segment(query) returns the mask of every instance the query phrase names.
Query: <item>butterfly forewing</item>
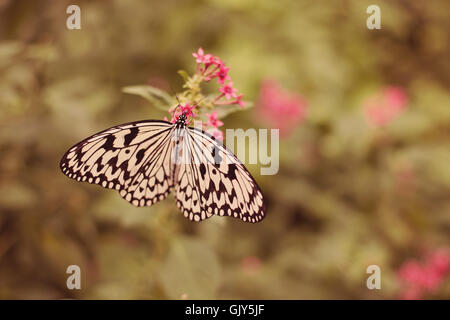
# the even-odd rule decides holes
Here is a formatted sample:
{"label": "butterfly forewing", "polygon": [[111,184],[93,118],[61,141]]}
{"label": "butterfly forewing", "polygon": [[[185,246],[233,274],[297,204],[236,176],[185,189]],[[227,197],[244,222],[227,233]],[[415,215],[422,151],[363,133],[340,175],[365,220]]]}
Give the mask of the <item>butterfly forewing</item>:
{"label": "butterfly forewing", "polygon": [[171,123],[164,121],[149,120],[120,125],[111,128],[94,135],[73,146],[63,157],[60,163],[61,170],[70,178],[100,185],[104,187],[118,190],[121,196],[134,205],[139,206],[150,205],[165,198],[173,185],[171,174],[173,167],[171,154],[173,149],[173,136],[175,129]]}

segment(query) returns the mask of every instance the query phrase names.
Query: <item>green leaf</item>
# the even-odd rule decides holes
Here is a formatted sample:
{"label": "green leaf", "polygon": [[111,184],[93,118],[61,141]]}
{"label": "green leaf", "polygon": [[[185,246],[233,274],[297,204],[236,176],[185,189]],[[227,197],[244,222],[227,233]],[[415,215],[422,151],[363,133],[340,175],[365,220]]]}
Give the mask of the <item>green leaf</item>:
{"label": "green leaf", "polygon": [[167,111],[169,107],[175,103],[174,98],[164,91],[155,87],[147,85],[138,85],[136,86],[129,86],[122,88],[122,91],[126,93],[133,94],[140,96],[144,98],[157,108],[162,110]]}
{"label": "green leaf", "polygon": [[219,285],[219,277],[220,273],[218,259],[211,249],[202,241],[187,237],[181,237],[174,240],[171,245],[169,253],[160,271],[160,277],[161,283],[168,296],[172,299],[179,299],[186,294],[188,299],[209,299],[214,298],[214,295]]}

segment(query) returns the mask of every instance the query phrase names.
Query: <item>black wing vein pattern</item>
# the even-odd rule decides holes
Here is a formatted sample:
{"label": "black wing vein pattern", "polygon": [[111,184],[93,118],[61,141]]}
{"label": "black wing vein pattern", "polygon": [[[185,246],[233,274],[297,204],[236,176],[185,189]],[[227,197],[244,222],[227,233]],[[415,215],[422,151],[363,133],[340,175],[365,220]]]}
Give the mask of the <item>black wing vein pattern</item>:
{"label": "black wing vein pattern", "polygon": [[265,206],[263,196],[259,187],[248,171],[235,155],[213,137],[201,130],[189,127],[181,127],[165,121],[145,120],[112,127],[85,139],[68,150],[60,162],[60,167],[64,174],[73,179],[100,185],[104,187],[117,190],[122,197],[136,206],[149,206],[165,198],[174,188],[177,205],[186,217],[193,221],[200,221],[215,215],[235,217],[247,222],[259,222],[265,217]]}

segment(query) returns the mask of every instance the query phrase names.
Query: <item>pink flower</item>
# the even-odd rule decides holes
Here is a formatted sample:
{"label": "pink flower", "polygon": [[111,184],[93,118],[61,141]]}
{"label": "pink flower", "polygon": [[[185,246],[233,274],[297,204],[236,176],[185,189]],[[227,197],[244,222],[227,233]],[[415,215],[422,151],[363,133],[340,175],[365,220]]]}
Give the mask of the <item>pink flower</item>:
{"label": "pink flower", "polygon": [[385,125],[389,123],[406,109],[407,103],[407,97],[405,92],[402,88],[398,87],[385,87],[377,94],[373,96],[368,98],[364,103],[364,107],[369,121],[376,126],[381,126]]}
{"label": "pink flower", "polygon": [[218,140],[223,141],[224,137],[224,135],[222,131],[216,128],[213,128],[211,135],[217,139]]}
{"label": "pink flower", "polygon": [[249,273],[253,273],[259,270],[260,269],[262,264],[260,259],[258,257],[254,256],[246,256],[248,257],[244,257],[241,262],[241,267],[244,272]]}
{"label": "pink flower", "polygon": [[218,57],[217,56],[213,56],[211,60],[211,63],[215,65],[220,68],[224,66],[225,65],[223,61]]}
{"label": "pink flower", "polygon": [[432,268],[434,272],[440,275],[444,275],[448,273],[450,273],[450,253],[442,249],[437,251],[436,251],[429,254],[428,261],[430,268]]}
{"label": "pink flower", "polygon": [[237,104],[242,107],[245,105],[245,102],[243,101],[242,100],[243,95],[241,94],[240,94],[236,96],[236,100],[231,103],[236,104]]}
{"label": "pink flower", "polygon": [[415,260],[408,261],[403,264],[397,272],[397,276],[402,288],[400,296],[404,299],[420,299],[428,293],[436,292],[442,284],[446,276],[450,275],[450,255],[448,251],[442,250],[437,250],[426,255],[422,264]]}
{"label": "pink flower", "polygon": [[183,106],[184,105],[180,105],[180,110],[181,114],[183,114],[187,117],[192,117],[192,118],[196,117],[196,115],[193,111],[196,106],[195,105],[191,106],[189,105],[191,104],[187,103]]}
{"label": "pink flower", "polygon": [[384,93],[387,104],[389,105],[391,109],[396,110],[401,110],[405,108],[406,108],[407,102],[408,100],[405,92],[403,88],[389,86],[384,89]]}
{"label": "pink flower", "polygon": [[[211,54],[205,54],[202,48],[199,48],[197,52],[192,54],[196,59],[197,65],[196,74],[201,76],[202,81],[208,82],[217,77],[217,83],[221,84],[219,90],[220,94],[214,99],[213,103],[217,105],[224,105],[237,104],[243,107],[242,95],[237,95],[237,89],[233,88],[233,83],[228,73],[230,69],[220,58]],[[235,98],[235,100],[230,102],[230,98]],[[222,99],[224,97],[226,101]]]}
{"label": "pink flower", "polygon": [[[186,117],[186,123],[190,122],[192,119],[196,117],[196,114],[192,111],[195,109],[196,105],[192,105],[192,106],[188,103],[184,104],[186,105],[177,105],[173,110],[169,110],[172,114],[172,118],[170,122],[175,123],[178,119],[181,114],[184,114]],[[167,120],[166,116],[164,119]]]}
{"label": "pink flower", "polygon": [[214,111],[210,114],[206,113],[207,118],[208,116],[208,121],[207,125],[217,128],[223,125],[223,122],[219,120],[218,121],[218,116],[217,111]]}
{"label": "pink flower", "polygon": [[230,68],[225,66],[226,65],[221,64],[219,68],[219,71],[217,71],[216,75],[218,79],[217,82],[223,85],[224,85],[225,81],[227,80],[231,80],[230,75],[229,77],[228,72]]}
{"label": "pink flower", "polygon": [[230,81],[226,84],[222,85],[219,89],[219,90],[225,97],[228,101],[231,97],[235,98],[237,97],[236,93],[237,91],[238,90],[233,87],[233,83],[234,82]]}
{"label": "pink flower", "polygon": [[196,58],[196,62],[200,64],[201,63],[208,64],[206,63],[211,63],[211,62],[213,58],[214,57],[210,54],[206,54],[205,56],[203,49],[201,48],[199,48],[197,52],[198,53],[192,53],[192,55]]}
{"label": "pink flower", "polygon": [[293,130],[297,126],[303,121],[306,115],[307,103],[300,95],[283,90],[279,84],[275,80],[267,79],[262,82],[259,96],[257,104],[258,106],[257,111],[264,117],[271,127],[280,129],[280,135],[285,137],[289,135]]}

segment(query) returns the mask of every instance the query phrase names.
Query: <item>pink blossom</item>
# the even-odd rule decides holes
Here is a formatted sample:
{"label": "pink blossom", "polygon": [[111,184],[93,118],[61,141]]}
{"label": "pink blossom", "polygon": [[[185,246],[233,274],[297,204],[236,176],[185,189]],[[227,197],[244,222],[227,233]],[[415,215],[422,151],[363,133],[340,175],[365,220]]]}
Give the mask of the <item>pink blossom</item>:
{"label": "pink blossom", "polygon": [[378,93],[368,98],[364,103],[364,107],[369,121],[373,124],[377,126],[381,126],[385,125],[389,123],[406,109],[408,100],[405,92],[402,88],[389,86],[384,88]]}
{"label": "pink blossom", "polygon": [[[172,118],[170,122],[175,123],[178,119],[181,114],[184,114],[186,117],[186,123],[190,122],[192,119],[196,117],[196,114],[192,111],[195,109],[196,105],[192,105],[192,106],[188,103],[184,104],[186,105],[177,105],[173,110],[169,110],[172,114]],[[166,117],[163,119],[167,119]]]}
{"label": "pink blossom", "polygon": [[211,135],[217,139],[218,140],[223,141],[224,137],[224,135],[222,131],[217,128],[213,128],[212,131]]}
{"label": "pink blossom", "polygon": [[207,118],[208,116],[208,121],[207,125],[217,128],[223,125],[223,122],[219,120],[218,121],[218,116],[217,111],[214,111],[210,114],[206,113]]}
{"label": "pink blossom", "polygon": [[293,129],[303,121],[306,115],[307,103],[300,95],[283,90],[277,81],[267,79],[262,82],[259,96],[257,104],[258,105],[257,112],[259,112],[273,128],[280,128],[280,135],[286,137],[293,131]]}
{"label": "pink blossom", "polygon": [[[208,118],[208,122],[206,123],[202,123],[202,125],[205,131],[206,131],[218,140],[223,141],[224,136],[223,132],[219,129],[217,128],[223,125],[223,122],[218,119],[218,116],[217,111],[213,111],[211,114],[205,113]],[[212,128],[207,129],[208,126]]]}
{"label": "pink blossom", "polygon": [[211,60],[211,63],[215,65],[219,68],[223,67],[224,66],[225,66],[224,62],[218,57],[217,56],[213,56]]}
{"label": "pink blossom", "polygon": [[[230,69],[220,58],[211,54],[205,54],[202,48],[199,48],[197,52],[192,55],[196,58],[197,65],[196,74],[201,76],[202,81],[208,82],[217,77],[217,83],[221,84],[219,90],[220,94],[217,95],[213,102],[215,105],[223,105],[238,104],[239,106],[243,106],[242,95],[237,95],[237,89],[233,87],[233,83],[228,73]],[[236,99],[232,101],[228,101],[232,98]],[[221,98],[225,97],[226,101]]]}
{"label": "pink blossom", "polygon": [[429,266],[434,270],[434,272],[440,275],[444,275],[445,274],[450,273],[450,254],[446,251],[443,249],[436,251],[429,254],[428,261]]}
{"label": "pink blossom", "polygon": [[246,256],[248,257],[244,257],[241,262],[241,267],[244,272],[249,273],[253,273],[259,270],[260,269],[262,264],[260,259],[258,257],[254,256]]}
{"label": "pink blossom", "polygon": [[183,114],[187,117],[192,117],[192,118],[196,117],[196,115],[193,111],[196,106],[197,105],[192,105],[192,106],[188,103],[187,103],[183,106],[184,105],[180,105],[180,110],[181,114]]}
{"label": "pink blossom", "polygon": [[201,48],[199,48],[197,52],[198,53],[192,53],[192,55],[196,58],[196,62],[200,64],[201,63],[208,64],[206,63],[211,63],[213,56],[210,54],[204,54],[204,50]]}
{"label": "pink blossom", "polygon": [[170,121],[172,123],[176,123],[178,119],[179,115],[181,115],[181,113],[179,112],[173,112],[172,117]]}
{"label": "pink blossom", "polygon": [[241,94],[240,94],[236,96],[236,100],[231,103],[236,104],[237,104],[242,107],[245,105],[245,102],[243,101],[242,100],[243,95]]}
{"label": "pink blossom", "polygon": [[228,72],[230,68],[222,64],[219,68],[219,71],[217,71],[216,75],[218,79],[217,82],[223,85],[224,85],[225,81],[227,80],[231,80],[230,75],[229,77]]}
{"label": "pink blossom", "polygon": [[434,293],[440,288],[446,276],[450,275],[450,255],[448,251],[444,250],[437,250],[427,254],[424,258],[422,262],[415,260],[411,260],[404,263],[399,269],[397,273],[397,276],[402,288],[400,296],[404,299],[421,299],[428,293]]}
{"label": "pink blossom", "polygon": [[238,90],[233,87],[233,83],[234,82],[230,81],[226,84],[222,85],[219,89],[219,90],[225,97],[228,101],[231,97],[235,98],[237,97],[236,93],[237,91]]}

